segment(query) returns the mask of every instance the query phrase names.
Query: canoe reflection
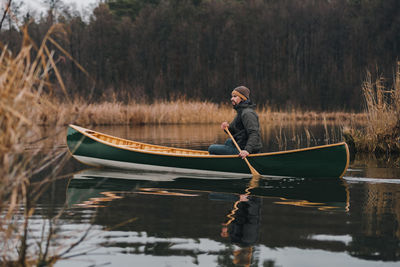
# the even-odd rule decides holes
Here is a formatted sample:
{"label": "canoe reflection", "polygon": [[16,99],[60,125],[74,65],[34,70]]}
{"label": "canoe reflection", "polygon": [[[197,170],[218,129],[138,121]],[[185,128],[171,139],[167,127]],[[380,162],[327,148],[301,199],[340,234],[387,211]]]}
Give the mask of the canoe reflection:
{"label": "canoe reflection", "polygon": [[[220,179],[216,177],[200,177],[188,175],[182,176],[178,174],[149,172],[125,172],[97,169],[76,173],[70,181],[67,190],[68,207],[72,209],[81,208],[104,207],[97,210],[93,224],[101,225],[108,229],[114,229],[118,225],[118,231],[133,231],[153,237],[176,238],[199,240],[214,240],[225,246],[219,253],[220,262],[227,262],[247,266],[254,263],[258,244],[263,244],[273,247],[286,246],[281,241],[286,239],[289,244],[294,237],[304,246],[309,246],[308,234],[298,228],[293,228],[281,222],[293,211],[306,217],[309,213],[291,209],[294,203],[308,203],[303,210],[329,207],[343,211],[346,210],[347,197],[346,190],[340,179],[311,180],[307,179],[273,179],[269,178],[253,179]],[[166,247],[162,253],[173,255],[206,253],[202,250],[190,250],[190,246],[179,252],[173,251],[174,244],[169,238],[167,243],[153,245]],[[119,246],[135,248],[148,245],[148,239],[141,242],[121,244]],[[326,212],[321,220],[331,221],[331,217]],[[286,231],[299,229],[299,233]],[[331,228],[327,227],[326,232],[330,234]],[[310,235],[314,233],[314,229],[309,229]],[[120,222],[129,222],[122,227]]]}
{"label": "canoe reflection", "polygon": [[277,198],[276,204],[285,205],[294,205],[308,207],[317,207],[321,209],[345,209],[348,201],[345,187],[340,179],[326,179],[321,180],[315,179],[284,178],[280,179],[264,177],[251,186],[250,192],[249,185],[253,180],[248,178],[236,179],[230,179],[214,177],[202,177],[191,175],[179,176],[181,174],[152,172],[134,172],[103,169],[88,169],[75,174],[69,183],[67,190],[67,201],[68,207],[93,207],[105,206],[108,202],[118,199],[123,198],[124,194],[151,194],[190,197],[197,196],[198,192],[208,192],[210,200],[221,198],[226,194],[231,195],[244,194],[253,196],[264,197],[273,197]]}

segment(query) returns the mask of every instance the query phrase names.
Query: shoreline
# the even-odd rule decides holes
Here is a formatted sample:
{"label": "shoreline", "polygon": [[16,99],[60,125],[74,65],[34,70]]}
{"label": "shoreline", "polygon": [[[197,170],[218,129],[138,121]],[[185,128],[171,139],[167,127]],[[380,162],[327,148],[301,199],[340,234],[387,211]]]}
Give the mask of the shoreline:
{"label": "shoreline", "polygon": [[[235,113],[231,106],[213,103],[205,101],[177,100],[179,101],[171,102],[162,101],[151,104],[135,103],[124,104],[117,102],[106,102],[93,104],[89,104],[75,101],[69,104],[63,103],[57,103],[57,112],[49,112],[44,108],[37,118],[38,124],[46,126],[76,124],[84,126],[93,125],[127,125],[164,124],[214,124],[233,120]],[[362,124],[367,117],[367,113],[353,113],[340,111],[334,112],[298,111],[299,110],[287,111],[274,111],[264,107],[255,109],[259,117],[260,123],[338,123],[343,125]]]}

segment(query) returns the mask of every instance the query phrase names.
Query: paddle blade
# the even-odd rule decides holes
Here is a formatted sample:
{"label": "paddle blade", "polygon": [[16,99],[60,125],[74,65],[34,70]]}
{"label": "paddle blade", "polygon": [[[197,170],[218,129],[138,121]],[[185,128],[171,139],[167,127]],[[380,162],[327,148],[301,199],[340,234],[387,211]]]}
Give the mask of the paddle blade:
{"label": "paddle blade", "polygon": [[259,174],[258,172],[249,162],[247,158],[244,158],[244,159],[246,162],[250,170],[252,175],[255,176],[260,176],[260,172]]}

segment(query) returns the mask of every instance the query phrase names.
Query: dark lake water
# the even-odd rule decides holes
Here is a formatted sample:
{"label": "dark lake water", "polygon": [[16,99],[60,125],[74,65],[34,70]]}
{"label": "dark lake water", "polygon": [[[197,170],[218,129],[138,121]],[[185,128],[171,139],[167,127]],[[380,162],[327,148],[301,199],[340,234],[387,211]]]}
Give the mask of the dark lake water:
{"label": "dark lake water", "polygon": [[[72,159],[63,167],[67,178],[60,179],[44,193],[30,222],[31,237],[38,239],[50,229],[48,218],[58,218],[51,223],[56,234],[51,247],[52,253],[63,253],[71,244],[78,243],[73,249],[64,255],[69,258],[57,261],[55,266],[270,266],[400,266],[400,171],[397,159],[356,155],[343,179],[276,179],[267,177],[260,180],[244,179],[219,179],[215,177],[198,177],[182,174],[152,172],[99,170],[83,166]],[[96,127],[95,130],[139,141],[190,148],[205,149],[213,142],[223,142],[225,138],[218,125],[182,126]],[[341,141],[340,127],[319,125],[271,126],[263,129],[264,151],[275,151],[280,149],[301,147]]]}

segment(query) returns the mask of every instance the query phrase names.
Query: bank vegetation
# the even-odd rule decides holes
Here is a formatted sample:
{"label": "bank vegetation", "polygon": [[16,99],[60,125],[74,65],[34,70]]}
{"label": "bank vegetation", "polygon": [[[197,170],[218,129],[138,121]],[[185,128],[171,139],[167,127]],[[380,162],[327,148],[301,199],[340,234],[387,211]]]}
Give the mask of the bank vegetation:
{"label": "bank vegetation", "polygon": [[[389,82],[382,77],[378,77],[377,79],[373,79],[372,75],[368,74],[365,81],[362,86],[362,90],[366,107],[366,119],[363,128],[355,127],[345,128],[344,132],[344,136],[347,142],[355,152],[366,152],[380,154],[400,154],[400,62],[398,62],[396,72],[393,79],[393,82]],[[388,84],[394,84],[390,88]]]}
{"label": "bank vegetation", "polygon": [[[223,121],[231,121],[235,115],[235,111],[230,104],[228,95],[226,103],[217,104],[207,101],[188,100],[183,98],[172,101],[159,101],[151,103],[140,103],[133,101],[129,103],[125,103],[116,101],[111,102],[89,103],[82,100],[77,100],[65,103],[59,103],[57,99],[52,99],[57,109],[56,113],[45,110],[38,117],[37,123],[44,126],[50,126],[56,124],[67,125],[70,123],[74,123],[84,126],[113,125],[175,124],[217,124]],[[325,121],[330,123],[345,124],[355,123],[362,124],[366,115],[365,113],[329,112],[305,111],[295,109],[291,110],[274,110],[268,107],[262,106],[256,109],[261,123],[299,123],[312,124],[321,123]]]}
{"label": "bank vegetation", "polygon": [[55,62],[54,53],[50,48],[58,46],[53,37],[63,33],[63,27],[57,24],[52,26],[38,45],[30,38],[26,27],[21,29],[22,39],[21,48],[18,53],[14,53],[5,45],[0,42],[0,215],[0,266],[50,266],[63,257],[68,248],[55,245],[52,238],[56,233],[58,219],[62,210],[54,211],[47,216],[43,215],[43,221],[42,232],[33,231],[30,219],[33,215],[37,215],[36,210],[37,201],[52,183],[59,178],[60,170],[68,158],[64,150],[60,150],[56,145],[54,138],[60,131],[64,132],[65,127],[55,121],[43,134],[43,128],[38,122],[43,114],[56,114],[59,110],[55,102],[51,101],[52,86],[55,82],[65,89]]}

